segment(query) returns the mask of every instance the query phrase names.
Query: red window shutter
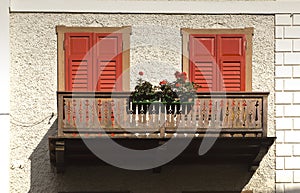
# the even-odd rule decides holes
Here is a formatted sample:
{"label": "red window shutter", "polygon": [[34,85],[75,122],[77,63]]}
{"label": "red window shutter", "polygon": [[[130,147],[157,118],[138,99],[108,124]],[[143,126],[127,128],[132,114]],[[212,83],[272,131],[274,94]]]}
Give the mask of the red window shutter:
{"label": "red window shutter", "polygon": [[107,92],[115,90],[120,91],[122,90],[122,83],[121,78],[119,78],[122,73],[122,34],[95,34],[95,50],[94,56],[95,54],[94,61],[95,65],[94,66],[94,87],[98,91],[103,91],[103,92],[107,91]]}
{"label": "red window shutter", "polygon": [[226,34],[218,35],[218,57],[221,74],[219,87],[218,90],[231,91],[245,91],[245,44],[246,38],[245,40],[245,35],[241,34]]}
{"label": "red window shutter", "polygon": [[64,48],[65,50],[65,83],[67,91],[86,91],[91,90],[92,82],[92,50],[91,52],[93,38],[91,33],[66,33],[65,36]]}
{"label": "red window shutter", "polygon": [[190,35],[189,51],[190,65],[189,70],[190,68],[190,80],[202,86],[197,91],[209,91],[216,90],[217,75],[216,54],[216,42],[217,40],[216,35],[206,35],[200,34],[198,35]]}
{"label": "red window shutter", "polygon": [[202,86],[198,91],[245,91],[245,46],[246,38],[244,34],[214,34],[208,35],[198,34],[190,35],[189,51],[190,65],[190,80]]}

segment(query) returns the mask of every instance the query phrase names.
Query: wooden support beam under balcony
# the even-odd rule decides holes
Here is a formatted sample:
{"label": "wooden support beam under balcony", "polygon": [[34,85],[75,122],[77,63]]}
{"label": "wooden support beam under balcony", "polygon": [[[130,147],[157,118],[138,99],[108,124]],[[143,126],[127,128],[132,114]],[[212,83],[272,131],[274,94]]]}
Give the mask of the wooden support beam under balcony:
{"label": "wooden support beam under balcony", "polygon": [[[190,138],[191,142],[186,149],[193,154],[183,152],[173,163],[188,163],[192,162],[201,163],[214,163],[220,160],[231,163],[240,162],[246,163],[253,169],[257,168],[260,161],[274,141],[274,138],[267,137],[268,93],[256,92],[250,92],[226,93],[222,92],[210,93],[198,93],[192,101],[179,103],[143,102],[138,102],[132,101],[128,92],[107,93],[93,92],[57,92],[58,106],[57,134],[49,139],[50,154],[51,160],[60,169],[64,168],[65,163],[74,163],[70,160],[80,160],[80,155],[91,154],[82,142],[82,140],[103,140],[112,139],[126,146],[139,149],[145,149],[150,148],[170,139],[176,138],[178,140]],[[217,141],[207,155],[199,157],[196,150],[205,138],[216,138]],[[93,161],[92,157],[86,156],[83,157]],[[81,147],[75,151],[76,147]],[[225,152],[223,148],[228,148]]]}

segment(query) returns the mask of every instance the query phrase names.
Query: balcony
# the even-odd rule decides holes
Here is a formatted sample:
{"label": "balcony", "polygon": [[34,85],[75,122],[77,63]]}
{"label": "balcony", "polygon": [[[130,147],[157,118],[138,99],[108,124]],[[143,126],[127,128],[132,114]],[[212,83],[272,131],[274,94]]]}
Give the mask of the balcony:
{"label": "balcony", "polygon": [[[79,146],[85,147],[82,138],[91,140],[100,139],[108,137],[130,146],[143,146],[137,148],[148,149],[158,144],[171,138],[192,138],[192,142],[190,146],[195,152],[197,147],[205,137],[217,137],[218,139],[213,148],[203,158],[192,159],[198,163],[212,163],[219,159],[213,158],[217,155],[222,157],[224,163],[226,160],[231,163],[234,161],[241,162],[246,162],[252,169],[256,168],[270,146],[274,142],[274,138],[267,138],[268,93],[256,92],[252,92],[224,93],[220,92],[212,93],[198,93],[196,99],[192,102],[165,104],[158,102],[148,103],[144,102],[136,103],[132,102],[130,98],[130,93],[126,92],[111,93],[89,92],[57,92],[58,104],[58,109],[57,134],[49,138],[50,157],[53,164],[55,164],[58,170],[64,169],[65,163],[71,163],[73,159],[82,159],[81,155],[86,154],[83,157],[87,158],[88,150]],[[220,153],[223,147],[233,151],[227,151],[226,155]],[[184,164],[189,162],[184,159],[191,155],[179,158]],[[79,148],[81,152],[78,156],[75,155]]]}

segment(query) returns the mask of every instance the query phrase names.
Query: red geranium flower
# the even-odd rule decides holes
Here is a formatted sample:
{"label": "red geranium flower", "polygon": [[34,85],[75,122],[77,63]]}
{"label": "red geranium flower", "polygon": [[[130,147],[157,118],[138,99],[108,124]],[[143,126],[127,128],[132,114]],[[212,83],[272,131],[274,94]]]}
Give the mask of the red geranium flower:
{"label": "red geranium flower", "polygon": [[182,85],[178,83],[177,84],[176,82],[175,87],[180,87]]}
{"label": "red geranium flower", "polygon": [[140,76],[143,76],[144,74],[141,70],[139,73]]}
{"label": "red geranium flower", "polygon": [[160,85],[164,85],[168,83],[166,82],[168,81],[164,80],[159,83]]}
{"label": "red geranium flower", "polygon": [[185,82],[187,79],[187,73],[186,72],[182,72],[180,76],[181,76],[181,77]]}

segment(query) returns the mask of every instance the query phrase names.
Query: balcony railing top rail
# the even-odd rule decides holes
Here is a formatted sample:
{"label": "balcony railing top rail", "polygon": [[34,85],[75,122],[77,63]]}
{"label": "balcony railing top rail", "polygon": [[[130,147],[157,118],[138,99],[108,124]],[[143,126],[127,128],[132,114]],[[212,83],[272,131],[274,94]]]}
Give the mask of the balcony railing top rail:
{"label": "balcony railing top rail", "polygon": [[103,92],[58,92],[58,135],[61,137],[78,137],[81,135],[92,137],[99,137],[108,134],[112,137],[123,137],[128,138],[132,137],[155,138],[169,138],[175,135],[186,137],[189,136],[197,136],[204,133],[209,134],[227,134],[232,136],[236,134],[244,136],[267,137],[267,126],[268,104],[267,100],[269,92],[224,92],[198,93],[192,102],[175,103],[145,102],[133,102],[130,98],[130,92],[117,92],[113,93]]}

